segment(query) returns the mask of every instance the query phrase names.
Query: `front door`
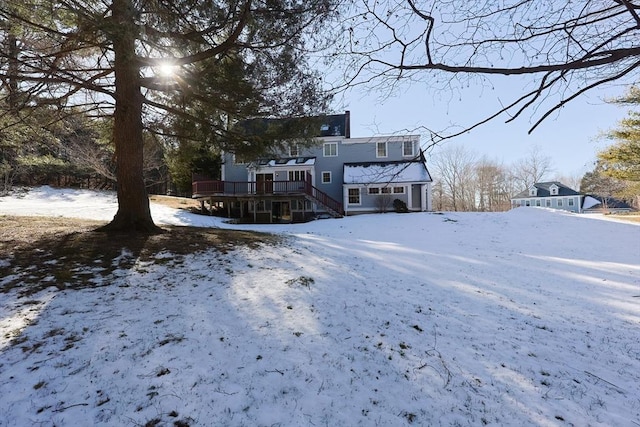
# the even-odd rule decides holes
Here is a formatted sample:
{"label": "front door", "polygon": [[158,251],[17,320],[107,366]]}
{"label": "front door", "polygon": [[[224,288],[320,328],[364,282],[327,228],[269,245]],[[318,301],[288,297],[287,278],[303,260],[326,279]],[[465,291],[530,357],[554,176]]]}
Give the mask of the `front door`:
{"label": "front door", "polygon": [[258,194],[273,193],[273,181],[274,177],[273,173],[256,173],[256,191]]}

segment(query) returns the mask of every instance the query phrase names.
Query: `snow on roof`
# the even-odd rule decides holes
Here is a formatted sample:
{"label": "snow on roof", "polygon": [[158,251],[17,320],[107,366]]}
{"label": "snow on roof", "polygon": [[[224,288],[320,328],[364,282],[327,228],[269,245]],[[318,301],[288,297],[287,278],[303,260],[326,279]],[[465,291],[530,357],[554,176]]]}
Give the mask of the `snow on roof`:
{"label": "snow on roof", "polygon": [[422,162],[411,162],[364,163],[344,164],[344,184],[384,183],[393,182],[431,182],[431,178],[425,166]]}
{"label": "snow on roof", "polygon": [[268,159],[264,159],[251,163],[249,167],[276,167],[297,166],[314,165],[316,158],[314,157],[298,157],[296,158],[290,158]]}

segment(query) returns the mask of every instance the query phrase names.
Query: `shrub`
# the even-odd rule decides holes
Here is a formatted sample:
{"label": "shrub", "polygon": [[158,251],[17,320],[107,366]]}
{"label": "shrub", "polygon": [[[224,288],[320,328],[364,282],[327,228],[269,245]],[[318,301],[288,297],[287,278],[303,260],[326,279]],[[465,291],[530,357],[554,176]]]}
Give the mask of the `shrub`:
{"label": "shrub", "polygon": [[404,213],[408,212],[408,208],[405,202],[399,199],[395,199],[393,202],[393,206],[395,211],[399,213]]}

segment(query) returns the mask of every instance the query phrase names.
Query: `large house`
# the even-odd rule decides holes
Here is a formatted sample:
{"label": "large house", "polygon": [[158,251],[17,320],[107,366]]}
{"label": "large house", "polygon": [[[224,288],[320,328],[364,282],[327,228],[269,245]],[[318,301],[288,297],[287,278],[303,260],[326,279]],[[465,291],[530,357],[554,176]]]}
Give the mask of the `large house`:
{"label": "large house", "polygon": [[230,216],[256,222],[296,222],[305,221],[318,215],[330,215],[334,217],[360,213],[390,211],[396,206],[405,206],[410,211],[431,211],[432,181],[423,153],[420,148],[418,135],[410,135],[358,138],[350,138],[350,119],[348,110],[345,114],[324,116],[313,144],[299,146],[292,142],[287,152],[276,156],[246,160],[238,158],[231,153],[224,153],[220,180],[214,181],[195,177],[192,190],[194,198],[219,206]]}
{"label": "large house", "polygon": [[619,213],[630,212],[634,210],[632,206],[623,201],[608,197],[580,193],[566,186],[559,182],[555,181],[553,182],[546,182],[536,183],[528,189],[518,194],[511,199],[512,207],[530,206],[535,207],[544,207],[565,210],[578,213],[591,213],[596,212]]}
{"label": "large house", "polygon": [[512,207],[528,206],[537,207],[544,207],[565,210],[578,213],[582,211],[582,204],[584,195],[557,181],[545,182],[536,183],[526,190],[518,194],[511,199]]}

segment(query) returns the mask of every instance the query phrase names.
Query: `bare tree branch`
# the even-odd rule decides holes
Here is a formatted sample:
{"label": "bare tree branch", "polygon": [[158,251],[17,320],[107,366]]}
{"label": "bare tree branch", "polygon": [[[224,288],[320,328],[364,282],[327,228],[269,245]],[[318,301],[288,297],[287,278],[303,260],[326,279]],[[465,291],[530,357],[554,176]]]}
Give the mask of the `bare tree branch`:
{"label": "bare tree branch", "polygon": [[[407,0],[403,2],[372,0],[363,0],[363,4],[350,22],[350,42],[345,59],[348,69],[345,85],[394,88],[404,80],[429,82],[433,77],[452,76],[448,82],[479,76],[529,76],[537,82],[535,89],[517,96],[498,111],[454,134],[434,136],[437,141],[459,135],[507,113],[510,117],[507,122],[514,120],[528,110],[545,109],[534,122],[530,132],[552,114],[581,95],[597,87],[620,81],[632,82],[637,78],[637,65],[640,60],[640,6],[629,0],[562,2],[550,0],[517,0],[501,2],[488,2],[481,0]],[[559,94],[561,98],[548,107],[548,102]]]}

